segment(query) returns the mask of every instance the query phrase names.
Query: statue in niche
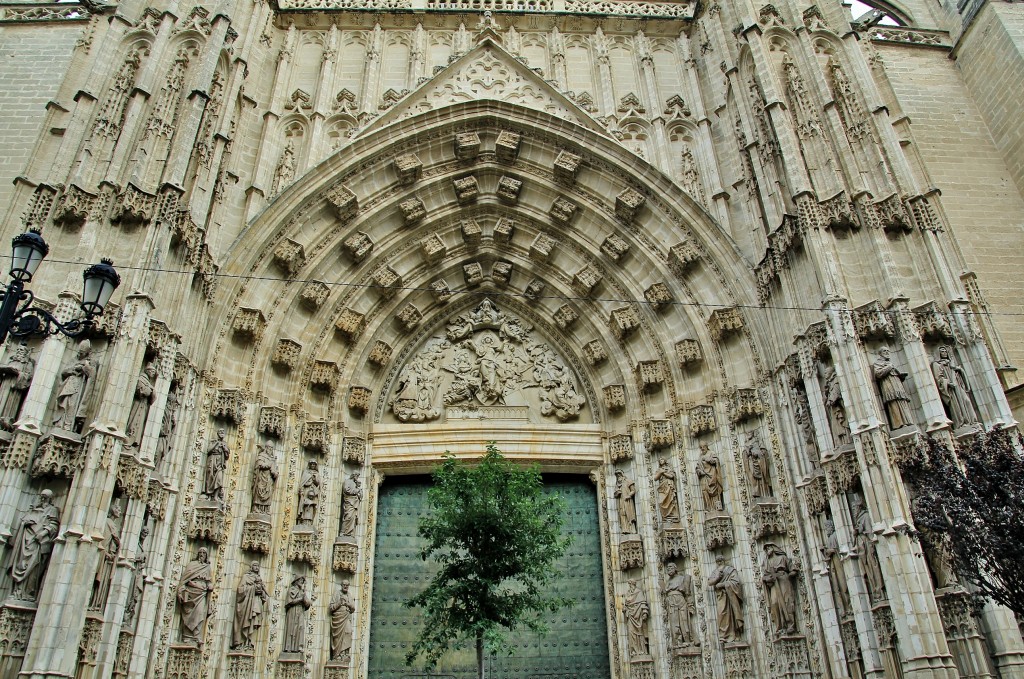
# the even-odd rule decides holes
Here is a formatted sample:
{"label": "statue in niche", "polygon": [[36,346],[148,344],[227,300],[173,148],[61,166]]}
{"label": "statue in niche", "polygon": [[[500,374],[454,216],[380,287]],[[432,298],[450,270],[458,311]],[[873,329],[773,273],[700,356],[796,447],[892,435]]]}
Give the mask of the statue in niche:
{"label": "statue in niche", "polygon": [[501,311],[486,298],[475,310],[465,312],[449,322],[444,335],[431,338],[424,347],[408,361],[399,374],[396,390],[388,404],[395,417],[404,422],[421,422],[437,419],[445,407],[510,406],[535,406],[540,416],[565,421],[577,418],[586,402],[578,391],[571,371],[549,346],[533,337],[532,328],[517,318]]}
{"label": "statue in niche", "polygon": [[706,511],[724,511],[724,490],[721,472],[721,466],[719,458],[712,452],[707,444],[702,444],[700,448],[702,453],[701,460],[696,470],[699,481]]}
{"label": "statue in niche", "polygon": [[102,610],[105,605],[121,544],[120,535],[121,526],[120,521],[122,511],[119,501],[114,500],[109,508],[103,535],[102,550],[102,556],[94,577],[93,590],[89,605],[90,610]]}
{"label": "statue in niche", "polygon": [[637,534],[637,522],[635,502],[636,487],[634,481],[628,478],[622,470],[615,470],[616,482],[614,494],[617,501],[620,529],[623,534]]}
{"label": "statue in niche", "polygon": [[209,596],[213,589],[211,569],[208,550],[203,547],[198,549],[195,559],[188,563],[183,570],[177,591],[177,599],[180,606],[182,641],[187,644],[202,646],[206,623],[210,613],[209,604]]}
{"label": "statue in niche", "polygon": [[667,459],[663,457],[659,460],[659,465],[654,475],[654,479],[657,489],[660,515],[663,523],[679,524],[680,520],[680,513],[677,490],[676,475],[670,466]]}
{"label": "statue in niche", "polygon": [[824,384],[824,399],[834,442],[836,446],[842,446],[852,443],[852,439],[842,393],[837,374],[833,367],[829,367],[825,373]]}
{"label": "statue in niche", "polygon": [[884,582],[879,561],[875,547],[875,541],[871,519],[862,499],[854,497],[851,509],[854,516],[854,526],[856,534],[857,551],[868,586],[871,601],[885,600]]}
{"label": "statue in niche", "polygon": [[168,394],[163,415],[154,458],[155,469],[159,471],[163,461],[172,448],[174,435],[177,424],[177,414],[180,403],[175,390],[171,390]]}
{"label": "statue in niche", "polygon": [[343,581],[340,588],[336,593],[329,605],[330,623],[330,661],[337,661],[350,659],[353,631],[352,619],[355,607],[349,595],[349,585],[348,581]]}
{"label": "statue in niche", "polygon": [[[936,589],[958,587],[959,583],[954,573],[948,535],[940,534],[919,525],[918,529],[921,535],[919,540],[921,544],[926,563],[933,578]],[[915,498],[911,502],[912,515],[918,513],[920,498]]]}
{"label": "statue in niche", "polygon": [[70,432],[79,432],[84,421],[85,410],[88,405],[96,373],[96,366],[91,357],[92,348],[90,340],[83,340],[78,344],[76,360],[61,372],[62,381],[57,396],[57,402],[52,421],[53,427]]}
{"label": "statue in niche", "polygon": [[35,364],[28,346],[23,341],[4,364],[0,366],[0,428],[11,431],[18,418],[33,376]]}
{"label": "statue in niche", "polygon": [[130,625],[134,623],[136,614],[145,588],[145,569],[148,559],[145,551],[144,542],[149,533],[149,528],[144,524],[140,530],[138,542],[138,553],[133,561],[133,579],[126,604],[124,617],[126,624]]}
{"label": "statue in niche", "polygon": [[156,367],[149,363],[144,369],[137,381],[134,397],[130,410],[126,430],[126,448],[136,449],[140,447],[150,408],[155,396],[155,383],[157,375]]}
{"label": "statue in niche", "polygon": [[913,425],[914,421],[911,405],[911,400],[904,384],[907,374],[900,371],[892,362],[890,348],[882,347],[879,351],[873,367],[873,372],[887,415],[890,428],[894,430]]}
{"label": "statue in niche", "polygon": [[650,614],[650,608],[644,593],[639,589],[637,581],[631,578],[628,582],[628,587],[624,604],[624,612],[627,624],[628,642],[628,651],[631,659],[649,655],[649,641],[647,625]]}
{"label": "statue in niche", "polygon": [[723,555],[719,554],[715,556],[716,567],[709,576],[708,585],[714,589],[716,598],[719,635],[720,640],[727,643],[741,641],[744,628],[744,601],[741,583],[738,572],[732,565],[726,563]]}
{"label": "statue in niche", "polygon": [[771,482],[769,464],[769,452],[762,442],[759,434],[755,431],[750,436],[747,444],[746,455],[748,463],[748,470],[753,498],[773,498],[773,490]]}
{"label": "statue in niche", "polygon": [[971,390],[964,370],[953,362],[952,351],[948,345],[942,345],[938,349],[931,365],[932,370],[945,411],[952,422],[954,429],[977,424],[978,420],[977,414],[971,399]]}
{"label": "statue in niche", "polygon": [[299,485],[299,497],[296,524],[302,526],[312,526],[316,515],[321,487],[321,477],[316,460],[310,460],[307,464],[307,468],[304,472]]}
{"label": "statue in niche", "polygon": [[253,561],[249,570],[243,575],[237,588],[233,622],[232,649],[254,649],[253,637],[262,625],[269,596],[260,574],[259,562]]}
{"label": "statue in niche", "polygon": [[696,645],[691,623],[691,617],[696,611],[693,594],[692,577],[688,574],[680,573],[675,563],[669,562],[666,567],[668,579],[662,591],[668,613],[670,635],[672,648],[684,648]]}
{"label": "statue in niche", "polygon": [[796,590],[793,582],[798,573],[798,566],[781,547],[773,543],[768,543],[764,546],[765,556],[763,567],[762,581],[767,589],[770,615],[778,637],[796,634]]}
{"label": "statue in niche", "polygon": [[279,475],[273,443],[257,444],[257,453],[254,463],[251,484],[251,512],[257,514],[269,514],[275,483]]}
{"label": "statue in niche", "polygon": [[837,596],[840,613],[844,613],[850,610],[850,598],[843,567],[839,543],[834,524],[832,518],[826,518],[825,523],[825,530],[826,536],[825,545],[822,549],[822,554],[828,567],[829,577],[833,590]]}
{"label": "statue in niche", "polygon": [[50,552],[59,528],[59,513],[53,502],[53,492],[45,488],[39,494],[37,502],[24,513],[17,525],[16,532],[11,540],[12,550],[9,570],[13,583],[12,596],[18,600],[35,601],[38,595],[40,582],[48,564]]}
{"label": "statue in niche", "polygon": [[223,502],[224,496],[223,488],[226,463],[230,453],[229,448],[225,440],[226,436],[226,430],[222,428],[217,431],[217,440],[213,442],[208,450],[204,476],[204,481],[201,499]]}
{"label": "statue in niche", "polygon": [[283,646],[283,653],[302,653],[305,639],[306,617],[308,609],[312,606],[312,601],[306,591],[306,578],[300,575],[294,578],[287,592],[285,604],[285,630]]}
{"label": "statue in niche", "polygon": [[358,520],[359,506],[363,495],[358,472],[352,472],[348,479],[344,481],[342,490],[343,494],[341,529],[340,535],[349,537],[354,536]]}

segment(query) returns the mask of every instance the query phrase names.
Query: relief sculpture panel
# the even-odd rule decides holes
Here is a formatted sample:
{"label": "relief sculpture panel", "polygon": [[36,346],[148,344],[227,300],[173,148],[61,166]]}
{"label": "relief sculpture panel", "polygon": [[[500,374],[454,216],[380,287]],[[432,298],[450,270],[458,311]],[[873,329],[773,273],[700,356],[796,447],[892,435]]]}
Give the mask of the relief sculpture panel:
{"label": "relief sculpture panel", "polygon": [[526,416],[535,421],[571,421],[579,418],[586,404],[571,370],[553,349],[533,332],[533,328],[518,317],[498,309],[489,299],[472,309],[448,321],[444,334],[431,337],[399,372],[397,384],[388,401],[389,410],[400,422],[423,422],[486,408],[520,419]]}

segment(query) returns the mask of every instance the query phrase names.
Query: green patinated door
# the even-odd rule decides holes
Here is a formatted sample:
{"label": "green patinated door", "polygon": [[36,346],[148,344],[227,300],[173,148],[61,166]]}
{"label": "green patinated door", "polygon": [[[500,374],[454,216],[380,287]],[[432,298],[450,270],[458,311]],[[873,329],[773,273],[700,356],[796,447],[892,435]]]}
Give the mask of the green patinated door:
{"label": "green patinated door", "polygon": [[[545,492],[558,494],[567,500],[568,513],[563,530],[573,536],[573,543],[559,565],[563,575],[553,586],[560,594],[574,598],[577,605],[548,617],[549,634],[542,638],[527,632],[518,632],[511,637],[515,655],[492,657],[488,659],[488,676],[497,679],[607,679],[610,675],[603,592],[599,526],[595,490],[586,478],[569,476],[545,476]],[[403,660],[419,630],[416,612],[403,607],[403,602],[422,589],[436,570],[417,556],[422,542],[417,534],[419,517],[426,512],[429,479],[422,477],[388,478],[380,489],[377,524],[369,655],[368,679],[392,679],[423,674],[422,666],[406,667]],[[438,667],[434,675],[475,678],[475,657],[471,648],[449,654]]]}

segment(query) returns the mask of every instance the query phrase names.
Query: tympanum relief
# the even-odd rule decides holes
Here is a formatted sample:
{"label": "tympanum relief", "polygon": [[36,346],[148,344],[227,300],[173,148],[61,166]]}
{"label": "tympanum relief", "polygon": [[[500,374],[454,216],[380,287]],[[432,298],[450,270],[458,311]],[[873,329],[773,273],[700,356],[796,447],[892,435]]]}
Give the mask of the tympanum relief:
{"label": "tympanum relief", "polygon": [[488,299],[474,309],[449,320],[444,334],[431,337],[422,349],[411,358],[399,372],[397,384],[387,404],[395,417],[402,422],[426,422],[461,412],[495,408],[521,409],[533,419],[567,421],[578,418],[586,403],[569,368],[550,346],[534,335],[532,327],[513,315],[500,310]]}

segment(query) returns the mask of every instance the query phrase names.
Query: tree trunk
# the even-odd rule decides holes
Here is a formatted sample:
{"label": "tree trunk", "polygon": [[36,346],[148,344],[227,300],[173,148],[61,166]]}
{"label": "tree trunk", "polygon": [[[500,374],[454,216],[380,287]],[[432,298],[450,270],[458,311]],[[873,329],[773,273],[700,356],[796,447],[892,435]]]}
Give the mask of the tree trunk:
{"label": "tree trunk", "polygon": [[476,649],[478,672],[478,679],[485,679],[484,656],[484,646],[482,633],[478,633],[476,640]]}

